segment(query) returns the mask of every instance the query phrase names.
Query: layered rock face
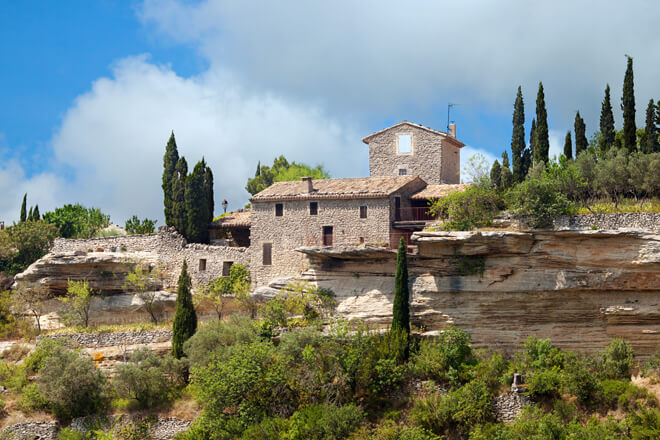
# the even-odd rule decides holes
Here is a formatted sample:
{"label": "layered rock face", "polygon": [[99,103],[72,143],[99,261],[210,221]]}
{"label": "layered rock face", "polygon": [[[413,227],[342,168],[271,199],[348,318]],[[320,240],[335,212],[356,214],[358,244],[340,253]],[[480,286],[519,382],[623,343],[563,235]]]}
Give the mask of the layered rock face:
{"label": "layered rock face", "polygon": [[[551,339],[558,345],[571,350],[593,352],[604,348],[612,338],[621,337],[631,342],[639,355],[646,356],[660,349],[660,233],[641,230],[609,230],[441,232],[421,232],[414,235],[419,252],[409,257],[412,322],[428,333],[437,332],[451,323],[471,332],[474,345],[512,351],[519,348],[529,335]],[[302,277],[332,290],[338,295],[338,312],[346,316],[386,325],[390,323],[394,288],[395,252],[370,248],[332,250],[317,248],[300,248],[308,257],[311,268]]]}

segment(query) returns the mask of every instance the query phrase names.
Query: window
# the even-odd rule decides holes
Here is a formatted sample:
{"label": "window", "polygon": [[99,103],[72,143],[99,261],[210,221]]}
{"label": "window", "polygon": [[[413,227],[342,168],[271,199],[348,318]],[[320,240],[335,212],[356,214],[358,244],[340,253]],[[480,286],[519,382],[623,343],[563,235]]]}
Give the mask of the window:
{"label": "window", "polygon": [[272,243],[263,243],[262,246],[263,251],[262,264],[265,265],[271,265],[272,263]]}
{"label": "window", "polygon": [[199,262],[199,271],[202,272],[202,271],[206,271],[206,266],[207,260],[205,259],[200,259]]}
{"label": "window", "polygon": [[318,202],[310,202],[309,207],[309,214],[312,215],[317,215],[318,213]]}
{"label": "window", "polygon": [[361,243],[359,244],[363,244],[365,243],[365,239],[364,237],[360,237],[359,241]]}
{"label": "window", "polygon": [[230,276],[230,271],[233,264],[233,262],[229,261],[225,261],[224,263],[223,261],[222,275],[223,277],[227,277]]}
{"label": "window", "polygon": [[410,154],[412,151],[412,136],[409,134],[400,134],[402,135],[398,135],[398,153],[401,154]]}
{"label": "window", "polygon": [[333,244],[333,227],[331,226],[324,226],[323,229],[323,245],[326,246],[332,246]]}
{"label": "window", "polygon": [[400,176],[404,176],[407,175],[407,170],[405,169],[399,169],[399,174]]}
{"label": "window", "polygon": [[275,206],[275,215],[279,217],[282,216],[283,216],[283,204],[281,203],[277,203]]}
{"label": "window", "polygon": [[366,205],[362,205],[361,207],[360,205],[360,218],[363,219],[367,218],[367,207]]}

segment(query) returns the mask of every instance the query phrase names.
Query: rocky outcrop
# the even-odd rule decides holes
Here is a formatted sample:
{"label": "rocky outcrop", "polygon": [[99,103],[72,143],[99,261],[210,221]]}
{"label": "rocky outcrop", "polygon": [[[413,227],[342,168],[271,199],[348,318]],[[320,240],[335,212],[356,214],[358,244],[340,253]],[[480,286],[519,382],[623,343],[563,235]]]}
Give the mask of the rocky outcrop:
{"label": "rocky outcrop", "polygon": [[[409,268],[412,293],[412,323],[431,335],[452,323],[471,332],[475,346],[516,350],[529,335],[552,338],[555,343],[569,349],[592,352],[602,349],[612,338],[623,337],[630,341],[639,355],[647,356],[660,348],[660,234],[647,230],[622,229],[612,230],[429,232],[414,233],[413,240],[418,245],[418,254],[409,256]],[[395,265],[395,253],[358,247],[345,252],[329,252],[325,248],[301,248],[301,252],[308,256],[309,268],[302,278],[333,290],[337,296],[339,313],[350,318],[360,318],[376,324],[387,325],[391,319]]]}
{"label": "rocky outcrop", "polygon": [[7,276],[4,272],[0,272],[0,292],[4,291],[9,289],[13,283],[13,277]]}

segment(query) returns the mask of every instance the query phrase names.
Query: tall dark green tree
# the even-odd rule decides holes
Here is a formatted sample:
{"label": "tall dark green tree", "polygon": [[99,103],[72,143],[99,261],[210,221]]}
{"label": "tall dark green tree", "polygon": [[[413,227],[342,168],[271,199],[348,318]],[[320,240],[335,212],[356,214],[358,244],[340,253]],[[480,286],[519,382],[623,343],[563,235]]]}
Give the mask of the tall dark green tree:
{"label": "tall dark green tree", "polygon": [[33,220],[36,221],[40,220],[41,218],[38,205],[37,203],[34,208],[33,215]]}
{"label": "tall dark green tree", "polygon": [[25,193],[22,203],[21,208],[19,220],[19,223],[24,223],[27,219],[27,193]]}
{"label": "tall dark green tree", "polygon": [[191,279],[187,271],[187,263],[184,259],[178,282],[175,315],[173,323],[172,340],[172,354],[175,358],[179,359],[184,356],[183,347],[184,343],[195,334],[197,326],[197,316],[194,308],[191,291]]}
{"label": "tall dark green tree", "polygon": [[525,176],[523,162],[524,151],[526,147],[525,143],[524,122],[524,103],[521,88],[519,85],[514,105],[513,120],[513,129],[511,145],[513,168],[513,177],[515,182],[521,182]]}
{"label": "tall dark green tree", "polygon": [[567,159],[571,159],[573,158],[572,149],[572,142],[570,129],[566,134],[565,138],[564,151],[564,155]]}
{"label": "tall dark green tree", "polygon": [[535,157],[536,145],[536,118],[533,118],[530,131],[529,147],[531,151],[531,155],[533,159]]}
{"label": "tall dark green tree", "polygon": [[205,192],[208,215],[207,223],[209,223],[213,220],[214,212],[214,202],[213,179],[213,174],[211,168],[206,165],[204,175],[204,188]]}
{"label": "tall dark green tree", "polygon": [[185,191],[184,195],[185,199],[185,207],[187,218],[187,225],[185,235],[186,239],[190,242],[203,243],[208,241],[209,206],[208,205],[206,189],[204,185],[206,169],[206,165],[203,159],[195,165],[192,173],[186,178]]}
{"label": "tall dark green tree", "polygon": [[181,157],[178,161],[175,170],[175,175],[172,180],[172,193],[171,218],[172,224],[178,232],[185,236],[186,235],[187,221],[188,223],[185,204],[185,190],[188,173],[187,163],[184,157]]}
{"label": "tall dark green tree", "polygon": [[616,132],[612,107],[610,97],[610,87],[608,83],[605,90],[605,95],[602,103],[600,119],[600,139],[599,146],[602,151],[606,151],[614,145]]}
{"label": "tall dark green tree", "polygon": [[261,174],[261,168],[260,161],[258,161],[257,169],[256,170],[255,177],[259,177]]}
{"label": "tall dark green tree", "polygon": [[491,183],[495,188],[499,188],[501,184],[501,168],[500,164],[498,160],[495,160],[491,168],[490,175]]}
{"label": "tall dark green tree", "polygon": [[526,177],[529,171],[529,170],[532,166],[533,160],[532,151],[530,148],[526,148],[523,153],[523,158],[522,162],[523,166],[523,176]]}
{"label": "tall dark green tree", "polygon": [[544,94],[544,90],[542,82],[540,82],[536,102],[536,121],[535,140],[533,152],[534,158],[534,163],[538,163],[542,161],[546,164],[548,164],[549,156],[549,136],[547,116]]}
{"label": "tall dark green tree", "polygon": [[576,114],[574,125],[575,135],[575,156],[578,157],[580,153],[586,149],[588,145],[588,141],[586,135],[586,127],[585,123],[578,110]]}
{"label": "tall dark green tree", "polygon": [[634,151],[637,149],[636,140],[635,105],[634,88],[633,61],[632,57],[626,55],[627,59],[627,67],[624,78],[623,89],[623,94],[621,100],[621,108],[623,112],[623,146],[629,151]]}
{"label": "tall dark green tree", "polygon": [[27,219],[28,221],[32,221],[34,220],[33,215],[33,209],[35,209],[31,206],[28,213]]}
{"label": "tall dark green tree", "polygon": [[173,130],[166,146],[166,151],[163,160],[163,165],[162,186],[164,198],[164,210],[165,222],[167,226],[176,226],[173,216],[172,211],[173,198],[172,194],[173,186],[173,180],[177,176],[176,168],[179,160],[179,156],[174,134]]}
{"label": "tall dark green tree", "polygon": [[646,120],[644,140],[642,147],[642,151],[645,153],[651,153],[660,151],[658,139],[658,128],[656,124],[657,117],[656,113],[657,109],[652,98],[647,107],[646,116]]}
{"label": "tall dark green tree", "polygon": [[399,244],[397,258],[394,293],[393,309],[392,330],[405,331],[408,335],[410,332],[410,314],[409,303],[410,297],[409,292],[406,244],[402,236]]}
{"label": "tall dark green tree", "polygon": [[502,155],[501,177],[500,181],[501,181],[500,185],[502,189],[507,189],[511,187],[513,183],[513,176],[511,171],[507,152],[505,150]]}

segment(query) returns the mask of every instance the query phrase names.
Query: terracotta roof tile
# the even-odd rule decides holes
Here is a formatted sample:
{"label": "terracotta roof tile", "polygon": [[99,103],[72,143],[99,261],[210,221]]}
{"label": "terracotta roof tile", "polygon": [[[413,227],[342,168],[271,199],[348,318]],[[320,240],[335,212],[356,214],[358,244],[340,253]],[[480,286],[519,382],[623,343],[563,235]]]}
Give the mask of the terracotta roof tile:
{"label": "terracotta roof tile", "polygon": [[411,196],[411,199],[416,200],[437,199],[446,196],[452,192],[465,190],[469,185],[467,184],[441,184],[437,185],[429,185],[422,190]]}
{"label": "terracotta roof tile", "polygon": [[367,198],[379,198],[386,197],[402,189],[407,185],[411,185],[411,190],[424,186],[425,182],[418,176],[389,176],[385,177],[351,178],[340,179],[312,180],[314,192],[308,193],[306,183],[301,181],[277,182],[252,197],[251,201],[263,201],[301,199],[344,199]]}
{"label": "terracotta roof tile", "polygon": [[217,228],[225,229],[234,228],[242,228],[251,226],[251,220],[250,211],[239,211],[228,214],[216,220],[212,223],[212,227]]}
{"label": "terracotta roof tile", "polygon": [[441,136],[452,143],[461,148],[466,145],[454,137],[453,137],[444,132],[436,130],[414,123],[408,121],[404,121],[383,129],[377,132],[371,134],[362,139],[363,143],[369,144],[372,138],[385,132],[403,125],[409,125],[429,132]]}

